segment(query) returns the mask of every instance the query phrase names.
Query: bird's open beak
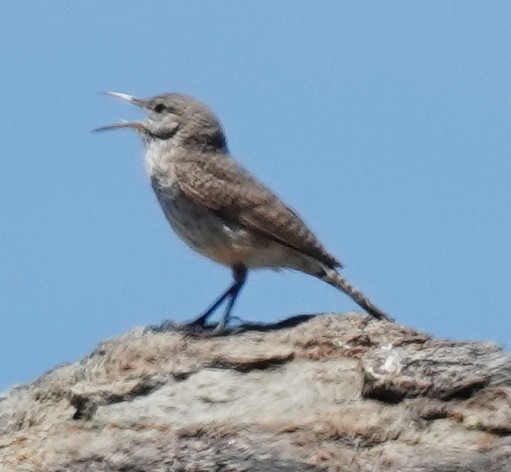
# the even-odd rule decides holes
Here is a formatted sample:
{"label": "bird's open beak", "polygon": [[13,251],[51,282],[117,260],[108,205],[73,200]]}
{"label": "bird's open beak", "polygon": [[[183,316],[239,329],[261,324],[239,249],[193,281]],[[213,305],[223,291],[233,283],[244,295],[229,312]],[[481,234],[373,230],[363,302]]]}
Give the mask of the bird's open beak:
{"label": "bird's open beak", "polygon": [[129,122],[125,121],[127,122],[122,122],[110,125],[108,125],[96,128],[91,131],[96,132],[100,132],[118,129],[129,128],[134,129],[137,131],[141,132],[145,131],[145,128],[143,122]]}
{"label": "bird's open beak", "polygon": [[[145,127],[143,122],[132,122],[124,121],[119,123],[111,125],[102,126],[93,130],[95,132],[99,132],[118,129],[127,128],[135,129],[136,131],[143,132],[145,131]],[[128,102],[137,106],[142,107],[145,105],[146,101],[124,93],[116,92],[101,92],[105,95],[111,96]]]}
{"label": "bird's open beak", "polygon": [[111,96],[128,102],[137,106],[144,106],[146,103],[146,101],[124,93],[116,92],[101,92],[105,95]]}

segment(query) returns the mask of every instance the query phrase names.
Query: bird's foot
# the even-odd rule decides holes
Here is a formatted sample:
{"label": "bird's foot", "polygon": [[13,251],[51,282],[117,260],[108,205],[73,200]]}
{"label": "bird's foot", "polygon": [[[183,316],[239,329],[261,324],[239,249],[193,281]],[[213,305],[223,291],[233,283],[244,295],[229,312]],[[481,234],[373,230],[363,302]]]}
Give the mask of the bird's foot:
{"label": "bird's foot", "polygon": [[157,333],[170,332],[175,331],[179,331],[180,323],[174,321],[168,320],[166,320],[161,323],[155,325],[151,325],[145,328],[145,330],[150,332]]}
{"label": "bird's foot", "polygon": [[188,334],[199,334],[211,332],[215,329],[215,325],[206,325],[205,321],[202,317],[194,320],[190,322],[178,322],[170,320],[163,321],[162,323],[155,325],[151,325],[146,328],[146,330],[154,333],[175,332],[180,332]]}

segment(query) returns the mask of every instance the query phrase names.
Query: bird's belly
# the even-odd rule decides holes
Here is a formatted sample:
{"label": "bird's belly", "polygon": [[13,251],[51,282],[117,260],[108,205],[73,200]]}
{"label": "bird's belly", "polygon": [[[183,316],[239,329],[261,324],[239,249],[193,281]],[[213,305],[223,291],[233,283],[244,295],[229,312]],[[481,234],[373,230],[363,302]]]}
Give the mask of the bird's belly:
{"label": "bird's belly", "polygon": [[177,190],[166,189],[163,193],[155,189],[159,201],[168,221],[178,236],[191,248],[217,262],[229,266],[242,263],[248,267],[271,267],[281,265],[282,253],[281,246],[238,225],[226,221],[220,216],[208,209],[195,203]]}

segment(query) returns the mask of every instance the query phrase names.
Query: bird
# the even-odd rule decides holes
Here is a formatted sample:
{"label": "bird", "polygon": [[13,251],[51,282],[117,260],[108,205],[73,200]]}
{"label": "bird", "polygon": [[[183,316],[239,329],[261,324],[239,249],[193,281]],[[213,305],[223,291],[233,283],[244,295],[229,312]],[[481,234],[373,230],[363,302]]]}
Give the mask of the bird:
{"label": "bird", "polygon": [[208,308],[188,325],[205,327],[211,315],[226,301],[226,307],[216,329],[222,331],[228,325],[236,301],[246,281],[248,270],[265,268],[295,270],[315,277],[344,292],[371,316],[379,320],[394,321],[342,275],[342,263],[328,252],[302,218],[236,160],[229,151],[225,134],[220,120],[208,106],[191,96],[179,93],[167,93],[147,98],[140,98],[120,92],[102,92],[107,95],[120,99],[140,108],[147,117],[141,121],[125,121],[97,128],[93,131],[132,129],[142,138],[145,154],[145,165],[151,185],[169,224],[181,239],[194,250],[232,270],[233,282]]}

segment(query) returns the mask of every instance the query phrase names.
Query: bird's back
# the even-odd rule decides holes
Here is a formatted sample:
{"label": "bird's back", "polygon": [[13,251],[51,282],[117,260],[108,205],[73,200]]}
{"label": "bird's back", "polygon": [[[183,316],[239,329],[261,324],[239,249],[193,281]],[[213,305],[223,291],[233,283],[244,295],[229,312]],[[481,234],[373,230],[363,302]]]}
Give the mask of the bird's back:
{"label": "bird's back", "polygon": [[238,226],[246,231],[318,260],[330,267],[340,267],[340,263],[326,251],[317,238],[300,217],[263,184],[257,180],[245,169],[231,157],[223,153],[205,154],[198,153],[179,157],[174,161],[175,183],[185,198],[231,225]]}

